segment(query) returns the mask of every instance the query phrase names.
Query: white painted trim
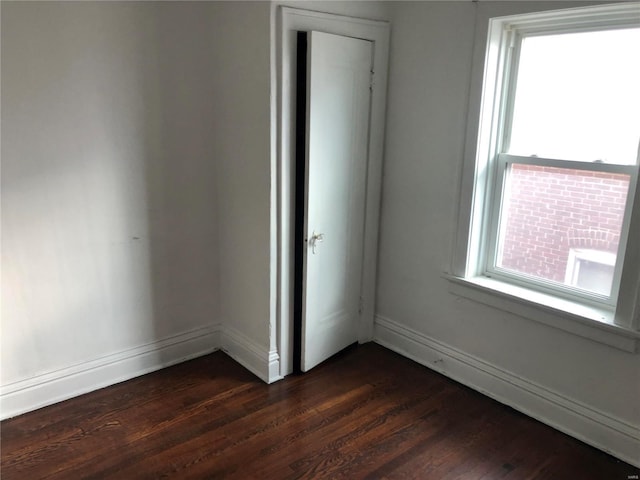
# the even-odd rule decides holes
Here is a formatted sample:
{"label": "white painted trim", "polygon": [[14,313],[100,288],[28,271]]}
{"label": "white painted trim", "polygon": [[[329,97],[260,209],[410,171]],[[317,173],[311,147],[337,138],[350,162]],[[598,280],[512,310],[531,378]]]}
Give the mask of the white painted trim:
{"label": "white painted trim", "polygon": [[2,386],[0,396],[0,418],[5,419],[133,378],[191,359],[210,353],[218,349],[220,342],[220,324],[198,328],[139,346],[82,363]]}
{"label": "white painted trim", "polygon": [[631,353],[637,352],[640,339],[640,332],[628,328],[614,323],[614,312],[606,308],[583,304],[534,291],[512,284],[508,284],[492,278],[484,277],[462,278],[446,274],[442,276],[449,281],[449,293],[469,299],[522,317],[555,328]]}
{"label": "white painted trim", "polygon": [[640,427],[628,423],[533,382],[527,380],[478,358],[463,352],[384,317],[376,316],[374,341],[433,370],[453,379],[550,426],[633,465],[640,467]]}
{"label": "white painted trim", "polygon": [[[511,30],[517,30],[527,35],[542,34],[550,32],[565,32],[588,31],[594,29],[607,28],[636,27],[640,18],[640,3],[633,1],[626,1],[622,3],[586,6],[557,10],[542,11],[537,13],[517,14],[499,18],[498,20]],[[585,27],[585,20],[589,21]]]}
{"label": "white painted trim", "polygon": [[276,350],[270,351],[253,341],[237,330],[231,327],[224,327],[222,331],[221,348],[224,352],[247,369],[253,373],[259,378],[268,384],[281,379],[280,372],[280,358]]}
{"label": "white painted trim", "polygon": [[270,345],[275,335],[280,359],[280,376],[283,377],[293,371],[293,259],[292,230],[293,206],[292,169],[294,156],[295,80],[295,31],[307,31],[312,30],[368,40],[374,42],[374,84],[372,93],[365,223],[365,241],[363,259],[362,296],[364,300],[359,331],[359,342],[365,342],[373,339],[379,217],[387,83],[390,27],[388,22],[370,20],[303,10],[280,6],[272,19],[272,28],[277,29],[277,46],[271,61],[276,63],[277,91],[272,92],[272,106],[277,104],[277,153],[272,162],[272,191],[277,191],[277,203],[272,203],[271,216],[276,218],[276,228],[271,231],[271,266],[277,268],[277,275],[272,275],[272,297],[276,318],[272,322]]}

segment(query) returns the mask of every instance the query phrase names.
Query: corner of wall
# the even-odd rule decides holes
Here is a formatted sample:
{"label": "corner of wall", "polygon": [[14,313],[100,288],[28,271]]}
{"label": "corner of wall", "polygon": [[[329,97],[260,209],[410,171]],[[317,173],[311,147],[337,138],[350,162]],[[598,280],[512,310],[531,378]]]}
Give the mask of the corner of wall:
{"label": "corner of wall", "polygon": [[263,381],[268,384],[272,383],[283,378],[280,374],[280,358],[276,349],[267,349],[253,341],[237,330],[230,326],[226,326],[222,329],[221,342],[221,350],[250,371]]}
{"label": "corner of wall", "polygon": [[221,325],[215,324],[194,329],[156,341],[41,375],[2,386],[0,393],[0,419],[6,419],[56,403],[111,385],[137,377],[163,368],[208,354],[219,349],[221,344]]}
{"label": "corner of wall", "polygon": [[541,385],[534,383],[480,359],[470,355],[400,324],[388,318],[377,316],[375,320],[375,342],[519,411],[556,429],[608,453],[628,463],[640,467],[640,428],[553,391]]}

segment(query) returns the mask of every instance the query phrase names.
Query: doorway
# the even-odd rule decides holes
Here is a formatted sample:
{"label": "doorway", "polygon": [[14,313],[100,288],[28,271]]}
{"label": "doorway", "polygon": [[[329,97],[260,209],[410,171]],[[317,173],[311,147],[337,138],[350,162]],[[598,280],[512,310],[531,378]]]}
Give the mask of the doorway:
{"label": "doorway", "polygon": [[272,252],[277,267],[276,274],[272,276],[272,303],[271,344],[277,351],[279,376],[271,369],[273,380],[293,373],[294,355],[294,334],[295,238],[295,142],[296,97],[297,31],[315,31],[367,40],[373,44],[373,69],[371,91],[370,133],[368,141],[365,186],[363,238],[364,242],[362,255],[361,300],[359,320],[357,327],[357,341],[363,343],[373,339],[377,245],[385,111],[389,36],[389,26],[387,22],[375,21],[307,11],[286,7],[280,7],[279,16],[278,74],[277,151],[275,158],[274,190],[277,197],[274,229],[271,237],[278,249]]}
{"label": "doorway", "polygon": [[358,340],[358,329],[362,310],[360,305],[363,258],[365,202],[368,152],[373,43],[366,40],[314,31],[297,33],[296,160],[295,170],[294,295],[294,369],[307,371]]}

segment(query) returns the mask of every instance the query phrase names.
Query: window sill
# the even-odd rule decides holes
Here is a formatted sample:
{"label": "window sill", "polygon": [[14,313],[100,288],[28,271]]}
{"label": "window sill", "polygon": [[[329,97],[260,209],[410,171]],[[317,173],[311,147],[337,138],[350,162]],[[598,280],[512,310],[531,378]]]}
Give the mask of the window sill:
{"label": "window sill", "polygon": [[542,293],[535,292],[486,277],[463,278],[446,274],[444,276],[450,283],[449,291],[455,295],[473,300],[564,331],[625,351],[635,353],[640,339],[640,333],[613,323],[614,312],[607,309],[588,306]]}

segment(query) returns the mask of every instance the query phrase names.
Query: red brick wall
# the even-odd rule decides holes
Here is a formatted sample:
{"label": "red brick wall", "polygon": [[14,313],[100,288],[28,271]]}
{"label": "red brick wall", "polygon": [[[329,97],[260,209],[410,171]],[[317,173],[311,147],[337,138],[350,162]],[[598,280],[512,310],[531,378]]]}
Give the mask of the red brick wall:
{"label": "red brick wall", "polygon": [[507,182],[508,188],[505,206],[504,238],[501,261],[498,265],[508,269],[560,282],[564,281],[569,248],[581,247],[617,252],[629,181],[628,175],[584,171],[527,165],[513,165]]}

